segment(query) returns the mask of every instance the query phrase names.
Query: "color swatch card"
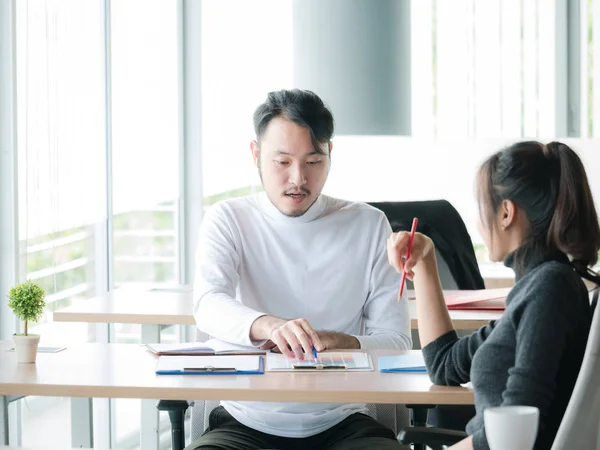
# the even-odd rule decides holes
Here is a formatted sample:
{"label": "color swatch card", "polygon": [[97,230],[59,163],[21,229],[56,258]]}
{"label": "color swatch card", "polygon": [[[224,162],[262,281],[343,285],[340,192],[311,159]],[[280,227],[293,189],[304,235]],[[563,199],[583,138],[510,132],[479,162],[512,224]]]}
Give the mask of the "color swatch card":
{"label": "color swatch card", "polygon": [[324,352],[318,353],[316,360],[309,356],[303,360],[287,358],[285,355],[276,353],[267,353],[267,371],[370,371],[374,370],[371,358],[367,353],[361,352],[349,352]]}

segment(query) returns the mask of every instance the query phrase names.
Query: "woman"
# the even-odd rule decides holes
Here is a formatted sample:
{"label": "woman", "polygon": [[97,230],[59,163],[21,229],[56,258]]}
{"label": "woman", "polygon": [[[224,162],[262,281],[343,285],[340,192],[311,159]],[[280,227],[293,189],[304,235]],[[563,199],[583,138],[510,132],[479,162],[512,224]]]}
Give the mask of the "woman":
{"label": "woman", "polygon": [[596,263],[600,246],[600,228],[586,174],[580,159],[567,145],[557,142],[544,145],[538,142],[521,142],[494,154],[480,168],[477,178],[477,187],[480,216],[479,229],[493,261],[502,261],[514,270],[516,283],[506,300],[506,310],[502,318],[461,339],[457,337],[445,305],[438,275],[433,242],[420,233],[415,234],[410,258],[404,262],[409,239],[408,232],[395,233],[388,240],[388,261],[401,273],[404,269],[413,280],[416,293],[420,342],[430,377],[435,384],[456,385],[471,381],[475,391],[476,415],[465,428],[469,436],[451,449],[488,449],[483,420],[483,409],[503,405],[531,405],[540,408],[540,422],[535,449],[550,449],[572,392],[584,354],[592,317],[587,290],[580,277],[599,283],[600,278],[588,268]]}

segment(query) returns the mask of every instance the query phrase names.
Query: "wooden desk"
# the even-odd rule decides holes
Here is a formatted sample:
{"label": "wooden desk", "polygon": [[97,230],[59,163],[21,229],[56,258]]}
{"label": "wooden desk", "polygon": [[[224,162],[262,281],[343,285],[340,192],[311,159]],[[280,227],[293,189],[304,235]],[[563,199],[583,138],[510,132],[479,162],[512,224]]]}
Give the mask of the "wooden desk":
{"label": "wooden desk", "polygon": [[[0,341],[0,396],[17,395],[61,396],[71,397],[88,403],[88,411],[72,409],[72,416],[82,413],[88,422],[92,423],[90,398],[141,398],[152,414],[145,418],[150,419],[157,416],[154,406],[155,399],[180,399],[312,402],[345,402],[407,404],[474,404],[474,393],[469,387],[432,386],[427,374],[383,374],[377,371],[354,373],[267,373],[263,375],[218,376],[184,375],[155,375],[156,356],[137,344],[88,344],[74,345],[59,353],[38,355],[36,364],[16,364],[14,353],[5,351],[13,344],[8,341]],[[402,353],[390,351],[372,351],[375,366],[379,356]],[[155,439],[144,438],[142,433],[142,448],[156,447]],[[156,419],[146,421],[156,427]],[[144,427],[144,411],[142,411],[142,430]]]}
{"label": "wooden desk", "polygon": [[[192,313],[192,292],[182,292],[178,293],[157,291],[133,292],[129,290],[116,290],[105,296],[81,302],[53,313],[54,321],[101,323],[123,323],[142,324],[142,343],[160,342],[160,325],[185,325],[196,326]],[[449,311],[455,327],[460,330],[476,329],[501,316],[501,311]],[[150,433],[144,430],[151,430],[157,426],[158,417],[153,400],[142,400],[142,434],[147,437]],[[89,414],[85,405],[74,403],[72,407],[74,417]],[[414,301],[409,301],[412,328],[417,329],[416,306]],[[298,390],[295,397],[305,398],[305,391]],[[363,398],[351,401],[377,403],[372,399],[367,400]],[[150,449],[153,444],[144,440],[142,447]],[[195,398],[186,392],[181,398],[190,399]],[[270,375],[260,377],[259,383],[269,379]],[[395,390],[393,395],[389,394],[391,399],[399,395]],[[213,398],[226,399],[220,393]],[[399,400],[390,400],[391,403],[406,403]],[[163,398],[159,394],[155,393],[153,398]],[[353,382],[361,378],[354,378],[355,374],[351,374]],[[388,393],[381,393],[381,397],[386,397]],[[150,369],[146,373],[154,373]],[[280,377],[274,381],[281,381]],[[314,378],[307,379],[314,382]],[[330,401],[319,397],[323,401]],[[197,382],[206,382],[199,379]]]}
{"label": "wooden desk", "polygon": [[[33,446],[22,447],[10,446],[0,445],[0,450],[74,450],[74,448],[57,447],[50,444],[50,446],[46,445],[39,447],[31,447]],[[110,450],[105,447],[99,448],[101,447],[87,448],[82,448],[78,447],[77,450]],[[113,448],[112,450],[117,450]]]}
{"label": "wooden desk", "polygon": [[[488,324],[492,320],[497,320],[501,318],[503,311],[489,310],[449,310],[450,317],[456,330],[475,330]],[[416,329],[418,328],[418,323],[416,315],[416,304],[414,300],[410,300],[409,305],[411,316],[411,328]]]}
{"label": "wooden desk", "polygon": [[[426,374],[384,374],[377,371],[354,373],[278,373],[268,372],[263,375],[210,376],[155,375],[156,356],[137,344],[85,344],[70,346],[62,352],[50,354],[40,353],[35,364],[17,364],[14,353],[5,351],[13,345],[10,341],[0,341],[0,395],[30,395],[98,398],[125,398],[189,400],[193,399],[216,400],[305,402],[344,402],[400,404],[474,404],[473,390],[463,387],[433,386]],[[379,356],[403,353],[401,351],[371,351],[375,366]]]}
{"label": "wooden desk", "polygon": [[[54,312],[53,320],[59,322],[120,323],[140,324],[144,326],[169,325],[188,325],[195,326],[195,322],[192,312],[192,292],[173,293],[156,291],[138,292],[116,290],[104,296],[94,298]],[[456,330],[463,330],[476,329],[487,324],[491,320],[497,320],[502,316],[502,311],[451,310],[450,315]],[[412,329],[417,329],[416,306],[414,300],[410,300],[409,305]],[[146,327],[149,336],[156,335],[157,331]],[[142,339],[147,343],[153,340]]]}
{"label": "wooden desk", "polygon": [[126,323],[148,325],[187,325],[196,326],[192,311],[192,292],[175,293],[171,292],[121,290],[117,289],[105,295],[93,298],[89,300],[80,301],[73,305],[53,312],[53,320],[61,322],[114,323]]}
{"label": "wooden desk", "polygon": [[[40,447],[31,447],[33,446],[22,447],[10,446],[0,445],[0,450],[74,450],[74,448],[69,447],[69,448],[53,446],[53,444],[48,445],[44,445]],[[87,448],[82,448],[78,447],[77,450],[110,450],[105,447],[99,448],[101,447]],[[118,450],[113,448],[112,450]]]}

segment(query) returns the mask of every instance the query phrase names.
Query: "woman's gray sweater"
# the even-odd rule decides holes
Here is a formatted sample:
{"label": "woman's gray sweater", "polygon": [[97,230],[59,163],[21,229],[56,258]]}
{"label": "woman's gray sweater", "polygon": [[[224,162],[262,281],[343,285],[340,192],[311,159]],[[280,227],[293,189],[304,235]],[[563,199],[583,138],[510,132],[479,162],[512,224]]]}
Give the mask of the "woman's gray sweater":
{"label": "woman's gray sweater", "polygon": [[457,385],[471,381],[475,392],[476,416],[467,424],[466,432],[472,436],[475,450],[489,450],[484,429],[483,412],[485,408],[506,405],[532,405],[540,409],[540,424],[535,449],[550,449],[574,387],[583,358],[592,317],[587,289],[564,255],[557,260],[531,259],[525,263],[521,269],[514,267],[514,256],[510,255],[504,263],[516,271],[516,283],[506,300],[506,311],[500,320],[491,322],[471,335],[459,339],[455,331],[449,331],[422,349],[432,383],[442,385]]}

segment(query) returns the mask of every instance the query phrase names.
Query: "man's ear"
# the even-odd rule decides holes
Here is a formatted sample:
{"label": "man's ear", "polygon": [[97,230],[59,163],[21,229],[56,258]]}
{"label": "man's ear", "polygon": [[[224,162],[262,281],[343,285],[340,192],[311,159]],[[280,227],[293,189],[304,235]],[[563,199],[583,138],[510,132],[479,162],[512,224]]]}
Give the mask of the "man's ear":
{"label": "man's ear", "polygon": [[517,209],[516,204],[511,200],[503,200],[501,207],[501,216],[500,221],[501,229],[505,230],[515,223],[516,219]]}
{"label": "man's ear", "polygon": [[329,153],[331,154],[333,147],[333,142],[330,141],[329,144]]}
{"label": "man's ear", "polygon": [[256,140],[252,140],[250,144],[250,147],[252,155],[254,161],[255,167],[259,168],[260,149],[258,144]]}

